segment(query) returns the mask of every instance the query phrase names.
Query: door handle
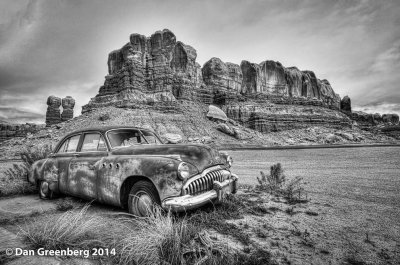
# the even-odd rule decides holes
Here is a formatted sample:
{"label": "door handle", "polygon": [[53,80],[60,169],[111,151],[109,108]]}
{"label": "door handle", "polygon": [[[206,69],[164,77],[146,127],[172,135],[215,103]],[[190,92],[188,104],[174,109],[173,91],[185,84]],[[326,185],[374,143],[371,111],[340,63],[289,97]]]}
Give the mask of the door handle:
{"label": "door handle", "polygon": [[79,157],[81,155],[74,153],[76,154],[73,154],[74,157]]}

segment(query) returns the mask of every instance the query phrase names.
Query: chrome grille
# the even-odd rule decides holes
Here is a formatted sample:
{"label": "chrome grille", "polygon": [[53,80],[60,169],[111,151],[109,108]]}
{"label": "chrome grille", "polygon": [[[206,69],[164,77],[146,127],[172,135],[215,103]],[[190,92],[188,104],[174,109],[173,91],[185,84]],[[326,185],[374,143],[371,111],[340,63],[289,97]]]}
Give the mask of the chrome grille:
{"label": "chrome grille", "polygon": [[220,170],[216,170],[216,171],[209,172],[204,176],[195,180],[188,185],[185,189],[184,191],[184,195],[188,194],[193,195],[199,194],[208,191],[212,189],[214,181],[217,181],[222,182],[224,177],[223,176],[222,172]]}

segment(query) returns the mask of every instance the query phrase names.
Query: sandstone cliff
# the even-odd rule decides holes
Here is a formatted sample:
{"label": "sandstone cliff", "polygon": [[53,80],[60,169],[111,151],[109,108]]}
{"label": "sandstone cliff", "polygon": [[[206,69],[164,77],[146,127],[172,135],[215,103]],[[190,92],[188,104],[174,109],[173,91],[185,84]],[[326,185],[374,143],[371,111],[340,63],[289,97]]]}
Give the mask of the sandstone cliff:
{"label": "sandstone cliff", "polygon": [[26,137],[27,135],[36,133],[44,127],[43,125],[39,125],[30,123],[22,124],[1,123],[0,124],[0,142],[11,139],[16,138]]}
{"label": "sandstone cliff", "polygon": [[282,104],[316,105],[340,110],[340,97],[335,93],[327,80],[319,80],[312,71],[301,71],[295,67],[285,68],[281,63],[273,61],[264,61],[259,64],[243,61],[240,65],[223,61],[218,58],[212,58],[201,67],[196,61],[197,53],[194,48],[179,41],[171,31],[165,29],[162,31],[158,31],[149,37],[137,34],[131,34],[129,42],[121,48],[110,53],[108,59],[108,74],[105,78],[104,84],[99,90],[99,94],[83,107],[83,113],[91,109],[109,104],[121,106],[129,102],[135,102],[143,104],[164,101],[173,101],[179,99],[185,99],[207,103],[219,103],[224,104],[242,98],[257,98],[263,94],[265,101]]}
{"label": "sandstone cliff", "polygon": [[301,71],[295,67],[286,68],[281,63],[267,60],[259,64],[243,61],[239,64],[224,62],[218,58],[212,58],[201,67],[196,61],[197,53],[194,48],[179,41],[171,31],[165,29],[156,32],[149,37],[138,34],[131,34],[128,43],[121,48],[110,53],[108,57],[108,74],[105,78],[104,85],[100,87],[98,94],[82,109],[83,113],[102,107],[113,106],[124,108],[142,108],[146,106],[152,106],[158,110],[173,111],[176,105],[183,100],[205,104],[214,104],[222,108],[230,118],[249,128],[262,132],[276,131],[297,128],[302,128],[312,125],[323,125],[337,127],[351,127],[350,119],[338,111],[340,107],[340,97],[336,94],[327,80],[319,80],[313,71]]}

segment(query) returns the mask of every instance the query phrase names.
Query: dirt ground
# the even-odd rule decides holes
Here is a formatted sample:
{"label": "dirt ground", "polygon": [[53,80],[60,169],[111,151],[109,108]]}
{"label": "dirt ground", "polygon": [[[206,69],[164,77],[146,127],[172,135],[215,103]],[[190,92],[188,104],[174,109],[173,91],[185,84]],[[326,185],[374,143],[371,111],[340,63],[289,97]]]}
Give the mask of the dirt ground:
{"label": "dirt ground", "polygon": [[[400,264],[400,248],[389,243],[366,235],[362,238],[343,227],[339,230],[337,226],[345,224],[338,223],[330,216],[332,205],[321,204],[312,201],[294,205],[288,204],[285,200],[251,189],[241,189],[237,195],[240,201],[246,202],[249,206],[239,218],[226,220],[227,223],[233,224],[249,237],[247,242],[240,241],[233,235],[222,235],[211,229],[208,231],[215,238],[224,242],[234,249],[244,251],[251,247],[255,247],[269,250],[280,264]],[[54,214],[62,214],[57,209],[57,204],[62,200],[67,200],[71,198],[64,198],[48,201],[40,200],[37,195],[25,195],[20,197],[0,198],[0,253],[3,253],[6,249],[15,247],[28,248],[19,236],[20,227],[38,217]],[[4,259],[4,254],[2,254],[3,260],[10,264],[101,264],[97,261],[76,259],[65,260],[54,258],[30,257]],[[90,212],[102,215],[121,213],[122,209],[113,208],[94,203],[90,208]],[[84,203],[71,199],[74,203],[84,205]]]}

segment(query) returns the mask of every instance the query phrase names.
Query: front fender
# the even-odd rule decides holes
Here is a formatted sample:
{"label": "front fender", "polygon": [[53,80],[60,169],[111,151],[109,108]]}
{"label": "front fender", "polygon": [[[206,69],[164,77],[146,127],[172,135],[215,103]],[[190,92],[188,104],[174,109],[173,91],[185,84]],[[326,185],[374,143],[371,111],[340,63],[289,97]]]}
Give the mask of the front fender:
{"label": "front fender", "polygon": [[170,196],[176,196],[180,195],[183,184],[181,180],[177,178],[177,167],[181,161],[171,158],[159,156],[147,156],[111,156],[105,157],[99,161],[98,168],[99,166],[98,176],[99,184],[98,197],[100,201],[116,205],[120,204],[121,193],[123,185],[128,178],[132,181],[131,177],[144,177],[153,183],[161,200]]}
{"label": "front fender", "polygon": [[128,159],[121,162],[121,168],[123,169],[123,173],[121,177],[123,181],[127,178],[131,176],[143,176],[149,179],[157,189],[159,196],[161,201],[166,198],[172,196],[177,196],[181,194],[181,190],[183,185],[183,181],[178,178],[177,173],[177,169],[181,161],[174,159],[163,157],[146,157],[148,158],[136,159]]}

